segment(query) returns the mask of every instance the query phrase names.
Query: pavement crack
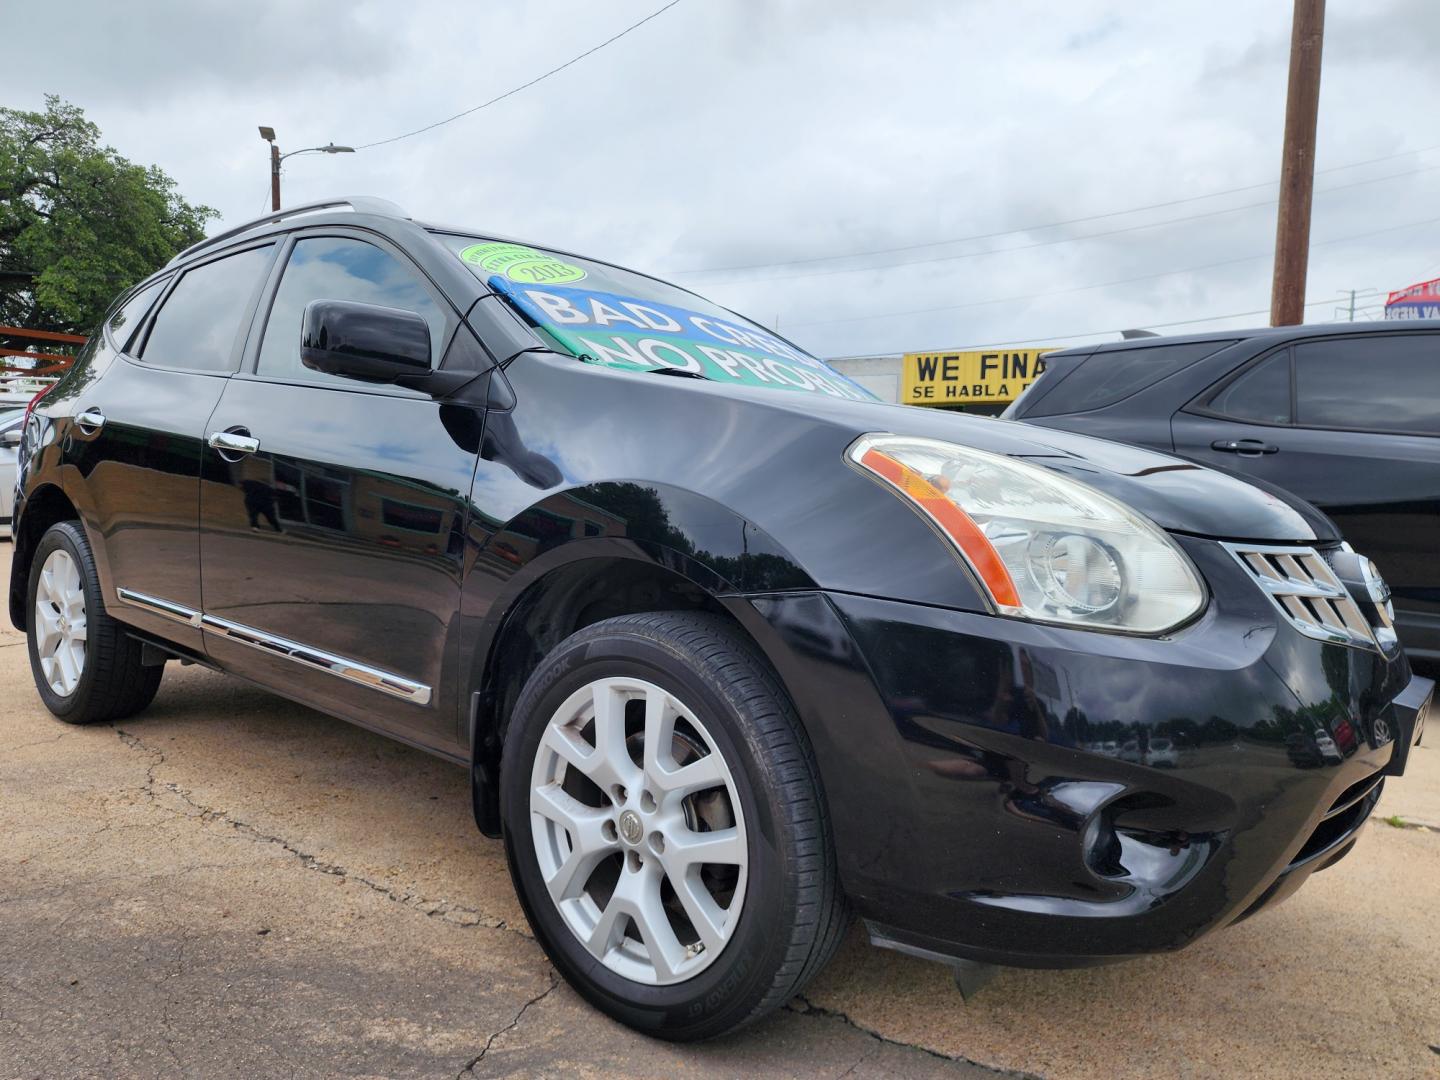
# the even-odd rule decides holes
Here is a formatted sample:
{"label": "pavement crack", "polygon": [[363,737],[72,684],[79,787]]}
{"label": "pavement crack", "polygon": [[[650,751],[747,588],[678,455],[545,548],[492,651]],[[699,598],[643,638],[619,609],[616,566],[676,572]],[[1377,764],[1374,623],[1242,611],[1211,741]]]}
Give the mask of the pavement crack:
{"label": "pavement crack", "polygon": [[[280,835],[270,833],[223,810],[207,806],[195,798],[192,792],[172,782],[159,779],[156,772],[166,759],[164,752],[150,746],[131,733],[117,727],[115,732],[125,745],[150,757],[141,791],[145,798],[158,809],[185,817],[226,825],[248,840],[278,847],[297,861],[305,869],[361,885],[389,900],[450,924],[464,928],[477,926],[512,933],[528,941],[534,939],[527,929],[515,926],[504,920],[446,900],[429,899],[417,893],[400,890],[302,850]],[[179,800],[194,813],[187,813],[160,802],[161,795],[169,795]]]}
{"label": "pavement crack", "polygon": [[1382,819],[1383,823],[1395,829],[1421,831],[1440,834],[1440,825],[1408,818],[1402,815],[1396,814]]}
{"label": "pavement crack", "polygon": [[870,1037],[878,1042],[921,1053],[940,1060],[972,1066],[1000,1076],[1017,1078],[1017,1080],[1043,1080],[1036,1074],[1028,1072],[997,1067],[959,1055],[947,1054],[919,1044],[910,1043],[883,1035],[872,1029],[859,1024],[846,1013],[818,1005],[803,995],[797,995],[793,1000],[801,1003],[804,1008],[795,1008],[793,1003],[785,1005],[785,1010],[800,1016],[813,1017],[836,1020]]}
{"label": "pavement crack", "polygon": [[859,1067],[869,1061],[877,1051],[877,1048],[873,1047],[842,1073],[837,1076],[835,1080],[841,1080],[854,1074]]}
{"label": "pavement crack", "polygon": [[0,753],[10,753],[31,747],[51,744],[59,741],[64,738],[66,733],[62,731],[54,736],[3,748]]}
{"label": "pavement crack", "polygon": [[460,1080],[468,1074],[473,1075],[475,1068],[491,1049],[497,1039],[516,1028],[527,1011],[553,993],[559,985],[559,977],[553,968],[549,971],[550,981],[547,988],[524,1003],[507,1025],[490,1035],[481,1051],[462,1068],[457,1075],[456,1080]]}

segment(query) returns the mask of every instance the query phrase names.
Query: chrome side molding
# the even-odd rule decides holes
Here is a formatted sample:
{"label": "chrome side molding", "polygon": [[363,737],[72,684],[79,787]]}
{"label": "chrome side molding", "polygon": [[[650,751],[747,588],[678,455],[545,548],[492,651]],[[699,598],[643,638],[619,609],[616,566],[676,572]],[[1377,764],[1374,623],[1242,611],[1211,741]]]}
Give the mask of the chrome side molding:
{"label": "chrome side molding", "polygon": [[180,604],[121,587],[116,587],[117,598],[124,603],[196,628],[201,627],[201,613]]}
{"label": "chrome side molding", "polygon": [[117,597],[121,602],[196,628],[213,635],[235,641],[264,652],[419,705],[429,705],[433,693],[430,687],[361,662],[302,644],[246,625],[203,613],[173,602],[125,588],[116,588]]}

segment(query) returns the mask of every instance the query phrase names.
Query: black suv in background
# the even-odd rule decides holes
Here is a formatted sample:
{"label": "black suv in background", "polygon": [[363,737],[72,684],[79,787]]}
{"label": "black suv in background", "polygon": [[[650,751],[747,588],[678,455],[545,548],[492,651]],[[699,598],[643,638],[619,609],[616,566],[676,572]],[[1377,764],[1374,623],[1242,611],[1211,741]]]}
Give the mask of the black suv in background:
{"label": "black suv in background", "polygon": [[[10,605],[44,706],[68,723],[114,721],[146,707],[170,659],[204,663],[468,767],[479,827],[501,836],[530,926],[558,969],[593,1003],[633,1026],[674,1040],[716,1035],[780,1007],[826,964],[855,910],[875,943],[949,961],[1066,967],[1179,948],[1282,898],[1351,849],[1387,778],[1403,771],[1434,687],[1412,674],[1355,557],[1314,509],[1168,455],[1056,431],[882,404],[802,349],[691,292],[595,259],[412,220],[388,203],[354,198],[276,213],[199,244],[119,299],[68,375],[32,407],[21,445]],[[1289,601],[1320,594],[1350,629],[1345,641],[1317,637]]]}
{"label": "black suv in background", "polygon": [[1007,418],[1156,448],[1285,489],[1327,512],[1351,546],[1370,557],[1392,590],[1397,632],[1411,657],[1432,665],[1440,660],[1440,319],[1401,322],[1296,326],[1116,342],[1046,354],[1047,370],[1005,414]]}

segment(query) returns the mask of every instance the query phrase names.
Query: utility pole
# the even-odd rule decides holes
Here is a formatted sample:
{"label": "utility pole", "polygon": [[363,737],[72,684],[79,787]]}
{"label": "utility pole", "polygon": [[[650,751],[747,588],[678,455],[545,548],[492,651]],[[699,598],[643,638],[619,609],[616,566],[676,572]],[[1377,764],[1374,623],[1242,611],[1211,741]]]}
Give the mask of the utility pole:
{"label": "utility pole", "polygon": [[1300,324],[1304,317],[1324,21],[1325,0],[1294,0],[1294,8],[1272,292],[1271,324],[1275,326]]}
{"label": "utility pole", "polygon": [[1344,300],[1335,308],[1336,317],[1346,317],[1347,321],[1354,322],[1357,311],[1357,299],[1378,295],[1379,290],[1374,288],[1354,289],[1356,288],[1337,290],[1343,298],[1348,297],[1348,301]]}

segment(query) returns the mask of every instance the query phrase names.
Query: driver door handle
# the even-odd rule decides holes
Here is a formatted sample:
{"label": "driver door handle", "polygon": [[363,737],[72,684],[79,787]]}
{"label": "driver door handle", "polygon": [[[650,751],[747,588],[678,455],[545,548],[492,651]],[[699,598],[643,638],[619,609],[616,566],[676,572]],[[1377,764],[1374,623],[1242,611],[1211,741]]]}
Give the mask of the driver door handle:
{"label": "driver door handle", "polygon": [[241,455],[254,453],[259,450],[260,444],[259,440],[248,435],[233,431],[214,432],[208,439],[208,444],[211,448],[221,451],[222,455]]}
{"label": "driver door handle", "polygon": [[1212,450],[1233,453],[1243,456],[1257,456],[1278,453],[1279,447],[1259,439],[1248,438],[1244,439],[1224,439],[1216,440],[1211,443]]}

